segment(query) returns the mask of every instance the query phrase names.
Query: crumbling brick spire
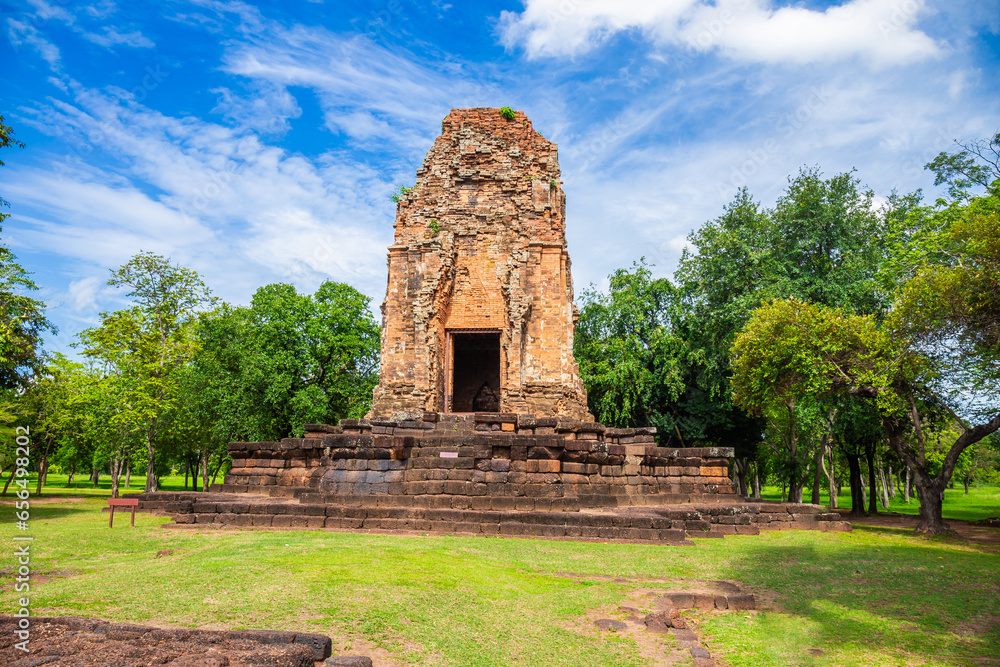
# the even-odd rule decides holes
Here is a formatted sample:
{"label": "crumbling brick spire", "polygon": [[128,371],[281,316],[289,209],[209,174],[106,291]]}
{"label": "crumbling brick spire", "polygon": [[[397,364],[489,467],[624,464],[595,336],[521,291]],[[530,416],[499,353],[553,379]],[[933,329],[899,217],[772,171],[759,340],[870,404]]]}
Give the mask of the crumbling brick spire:
{"label": "crumbling brick spire", "polygon": [[442,130],[417,173],[416,186],[401,195],[397,207],[394,242],[388,252],[388,285],[383,305],[380,381],[374,392],[373,416],[388,416],[401,411],[471,412],[474,399],[498,393],[500,412],[558,416],[592,421],[572,350],[575,314],[570,266],[565,237],[565,199],[561,188],[556,146],[536,132],[522,111],[508,119],[498,108],[454,109],[442,122]]}

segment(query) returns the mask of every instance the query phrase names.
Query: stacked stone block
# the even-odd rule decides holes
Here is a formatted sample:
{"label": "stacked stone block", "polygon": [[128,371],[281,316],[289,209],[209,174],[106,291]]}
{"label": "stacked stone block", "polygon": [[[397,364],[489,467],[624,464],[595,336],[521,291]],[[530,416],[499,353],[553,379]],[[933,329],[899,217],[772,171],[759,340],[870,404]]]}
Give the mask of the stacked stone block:
{"label": "stacked stone block", "polygon": [[402,410],[454,411],[446,402],[451,371],[448,358],[449,332],[490,331],[499,336],[500,374],[500,410],[569,416],[590,421],[585,391],[572,350],[575,321],[571,267],[565,236],[565,203],[556,145],[543,137],[521,111],[511,119],[495,108],[453,109],[442,123],[442,130],[417,172],[414,187],[398,197],[393,243],[388,250],[388,284],[383,305],[380,380],[374,392],[372,416],[385,417]]}
{"label": "stacked stone block", "polygon": [[850,525],[820,506],[778,503],[694,504],[688,506],[611,508],[576,511],[560,510],[560,499],[464,497],[434,496],[426,507],[414,496],[330,496],[317,492],[302,492],[297,499],[226,493],[155,493],[138,495],[142,511],[170,514],[178,524],[199,526],[285,529],[446,532],[488,536],[532,536],[559,539],[621,540],[634,542],[681,543],[692,537],[716,538],[733,535],[756,535],[762,530],[850,530]]}
{"label": "stacked stone block", "polygon": [[566,508],[648,505],[687,502],[694,498],[736,499],[727,471],[731,448],[676,449],[656,447],[653,429],[609,429],[595,423],[511,414],[483,413],[464,417],[431,413],[404,413],[393,419],[369,420],[343,420],[339,426],[308,425],[305,438],[288,438],[276,443],[232,443],[229,447],[235,463],[225,481],[225,489],[276,487],[308,488],[334,496],[380,495],[566,499],[561,505]]}

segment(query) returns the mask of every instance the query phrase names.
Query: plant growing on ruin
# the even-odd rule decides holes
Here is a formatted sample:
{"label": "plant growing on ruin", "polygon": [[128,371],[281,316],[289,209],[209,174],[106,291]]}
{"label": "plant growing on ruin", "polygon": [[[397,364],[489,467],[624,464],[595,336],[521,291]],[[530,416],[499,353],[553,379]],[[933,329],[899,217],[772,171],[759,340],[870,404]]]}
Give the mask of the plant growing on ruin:
{"label": "plant growing on ruin", "polygon": [[552,190],[556,190],[557,188],[557,183],[555,179],[551,179],[550,182],[550,189]]}
{"label": "plant growing on ruin", "polygon": [[440,225],[436,219],[432,219],[427,226],[431,231],[432,235],[435,236],[439,233],[441,228]]}
{"label": "plant growing on ruin", "polygon": [[411,186],[409,187],[401,185],[398,185],[396,189],[393,193],[389,195],[389,199],[395,203],[399,203],[400,199],[410,194],[415,188],[415,186]]}
{"label": "plant growing on ruin", "polygon": [[505,106],[500,109],[500,113],[502,117],[508,120],[514,120],[516,116],[515,112],[510,106]]}

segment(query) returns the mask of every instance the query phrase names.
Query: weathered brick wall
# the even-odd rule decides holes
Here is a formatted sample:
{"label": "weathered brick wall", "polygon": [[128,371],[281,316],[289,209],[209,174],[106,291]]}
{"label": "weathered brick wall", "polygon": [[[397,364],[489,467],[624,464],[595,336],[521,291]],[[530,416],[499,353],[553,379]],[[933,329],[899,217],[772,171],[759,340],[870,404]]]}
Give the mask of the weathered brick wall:
{"label": "weathered brick wall", "polygon": [[341,497],[372,495],[489,497],[509,499],[496,502],[497,507],[516,509],[516,498],[532,498],[533,508],[544,498],[548,509],[576,509],[582,507],[609,507],[690,502],[697,498],[736,498],[727,471],[731,448],[672,449],[656,447],[652,429],[608,429],[597,423],[509,414],[477,414],[475,418],[440,421],[437,413],[415,414],[408,420],[344,420],[341,427],[309,427],[308,437],[287,439],[277,443],[231,443],[234,467],[226,479],[226,485],[253,487],[306,487]]}
{"label": "weathered brick wall", "polygon": [[388,286],[382,307],[383,321],[380,382],[375,390],[372,415],[386,417],[401,411],[445,410],[447,330],[489,329],[500,331],[500,411],[555,415],[593,421],[586,407],[586,396],[572,352],[574,321],[572,282],[565,238],[565,199],[561,189],[556,146],[540,135],[521,111],[511,120],[504,119],[497,108],[454,109],[442,123],[442,131],[418,171],[414,189],[398,201],[394,242],[388,253]]}

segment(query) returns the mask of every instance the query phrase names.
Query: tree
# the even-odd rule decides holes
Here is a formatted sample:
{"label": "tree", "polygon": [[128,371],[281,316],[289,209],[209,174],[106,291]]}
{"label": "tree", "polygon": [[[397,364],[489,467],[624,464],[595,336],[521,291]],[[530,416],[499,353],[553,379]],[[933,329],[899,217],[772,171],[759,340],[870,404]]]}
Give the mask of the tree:
{"label": "tree", "polygon": [[[900,217],[920,199],[918,193],[904,197],[890,195],[888,207],[876,208],[873,195],[850,171],[825,180],[817,169],[802,169],[790,182],[772,210],[763,209],[743,188],[719,218],[702,226],[688,238],[696,252],[684,251],[675,278],[681,298],[678,335],[688,343],[684,395],[679,402],[679,424],[688,437],[712,433],[737,445],[737,473],[744,469],[760,440],[779,448],[778,473],[797,476],[788,480],[797,496],[812,467],[814,501],[818,503],[823,457],[831,442],[828,431],[837,412],[796,398],[779,411],[773,405],[762,411],[732,405],[730,383],[730,350],[736,334],[762,302],[777,298],[795,298],[882,315],[889,306],[878,271],[888,251],[889,221]],[[771,419],[772,429],[764,429],[764,417]]]}
{"label": "tree", "polygon": [[[37,286],[30,278],[30,274],[20,266],[14,253],[4,245],[0,245],[0,389],[26,386],[29,377],[43,368],[44,360],[41,349],[42,337],[46,331],[56,332],[55,327],[44,317],[45,303],[27,296],[25,292],[37,290]],[[0,148],[15,147],[24,148],[24,144],[14,139],[14,131],[3,123],[4,118],[0,114]],[[10,216],[0,210],[0,224]],[[0,196],[0,208],[10,205]]]}
{"label": "tree", "polygon": [[[966,399],[976,385],[965,381],[971,376],[996,381],[1000,368],[995,355],[963,355],[964,371],[958,372],[950,359],[926,353],[914,333],[913,311],[906,308],[906,286],[891,319],[880,327],[872,316],[861,316],[840,310],[793,300],[775,301],[757,310],[734,344],[734,400],[743,405],[761,405],[787,394],[816,395],[845,394],[874,400],[890,447],[913,469],[920,506],[920,522],[916,531],[937,534],[949,531],[942,518],[942,497],[961,452],[1000,428],[1000,406],[992,395],[992,404],[984,403],[970,413]],[[939,418],[942,411],[948,415],[960,434],[947,450],[936,473],[929,463],[925,426]],[[969,422],[968,414],[978,417],[978,423]]]}
{"label": "tree", "polygon": [[954,153],[942,152],[924,167],[934,172],[936,176],[935,185],[948,184],[949,193],[954,201],[969,201],[972,197],[970,190],[974,187],[981,187],[989,190],[992,182],[1000,178],[1000,131],[988,140],[974,140],[970,142],[954,142],[961,150]]}
{"label": "tree", "polygon": [[885,434],[877,411],[871,402],[854,396],[844,395],[837,399],[837,416],[832,427],[832,435],[848,463],[850,487],[852,502],[850,515],[855,516],[878,513],[874,493],[869,493],[868,510],[865,509],[865,499],[862,481],[861,456],[865,457],[868,467],[868,489],[874,489],[876,484],[874,461],[877,446],[885,442]]}
{"label": "tree", "polygon": [[113,379],[112,394],[120,396],[116,416],[127,432],[138,432],[145,446],[147,463],[146,492],[157,489],[156,444],[160,419],[177,398],[177,371],[193,357],[197,347],[192,334],[197,309],[213,302],[210,291],[195,271],[170,263],[169,259],[152,253],[140,252],[112,274],[108,285],[128,288],[134,305],[128,309],[102,314],[102,324],[79,334],[85,355],[102,362],[107,377]]}
{"label": "tree", "polygon": [[683,392],[671,410],[672,430],[676,431],[681,444],[701,442],[733,446],[736,454],[736,471],[741,493],[747,494],[748,461],[756,456],[758,443],[764,441],[765,421],[742,410],[732,404],[729,386],[730,362],[728,351],[734,334],[742,325],[769,286],[768,276],[775,274],[772,252],[773,226],[770,216],[752,198],[746,189],[742,189],[720,217],[707,223],[687,238],[695,253],[685,249],[673,278],[677,285],[676,328],[678,337],[683,340]]}
{"label": "tree", "polygon": [[325,281],[313,295],[299,295],[292,285],[272,284],[256,290],[249,308],[233,308],[225,305],[201,318],[196,333],[200,350],[193,361],[190,381],[199,388],[191,410],[212,424],[211,438],[223,443],[233,439],[274,440],[300,433],[306,423],[331,423],[340,418],[361,417],[368,411],[377,377],[380,330],[369,308],[369,298],[347,285]]}
{"label": "tree", "polygon": [[580,314],[574,342],[574,354],[580,365],[581,376],[588,388],[588,406],[602,423],[617,427],[663,426],[666,406],[676,400],[683,388],[678,365],[679,340],[673,335],[671,317],[674,288],[666,278],[654,279],[648,266],[640,261],[631,272],[621,269],[611,275],[609,293],[605,295],[592,288],[584,292],[584,306]]}

